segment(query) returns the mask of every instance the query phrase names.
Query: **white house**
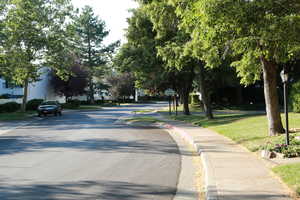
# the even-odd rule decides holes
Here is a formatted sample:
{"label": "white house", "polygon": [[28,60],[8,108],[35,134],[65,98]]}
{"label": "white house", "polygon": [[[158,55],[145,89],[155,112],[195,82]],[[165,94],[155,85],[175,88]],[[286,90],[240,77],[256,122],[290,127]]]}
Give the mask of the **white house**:
{"label": "white house", "polygon": [[[45,67],[42,72],[42,74],[39,81],[32,83],[29,84],[28,91],[28,100],[37,99],[52,100],[56,100],[64,104],[65,100],[66,99],[55,94],[53,88],[51,87],[50,80],[49,70]],[[12,101],[15,101],[19,103],[22,101],[21,97],[24,93],[24,88],[19,86],[15,86],[11,84],[10,85],[7,81],[0,77],[0,95],[7,94],[11,96],[11,98],[9,99],[0,99],[0,104]]]}

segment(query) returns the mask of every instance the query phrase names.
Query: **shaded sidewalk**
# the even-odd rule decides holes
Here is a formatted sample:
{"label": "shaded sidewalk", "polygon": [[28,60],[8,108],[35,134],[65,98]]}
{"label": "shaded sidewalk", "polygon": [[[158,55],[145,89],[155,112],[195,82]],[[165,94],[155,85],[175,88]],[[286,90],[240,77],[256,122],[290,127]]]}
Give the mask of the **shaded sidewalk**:
{"label": "shaded sidewalk", "polygon": [[244,148],[227,138],[208,129],[177,121],[167,119],[160,115],[157,118],[166,122],[165,127],[177,132],[188,142],[193,145],[201,156],[202,161],[205,172],[205,179],[206,199],[211,200],[290,200],[288,188],[284,185],[274,176],[272,174],[269,168],[258,158]]}

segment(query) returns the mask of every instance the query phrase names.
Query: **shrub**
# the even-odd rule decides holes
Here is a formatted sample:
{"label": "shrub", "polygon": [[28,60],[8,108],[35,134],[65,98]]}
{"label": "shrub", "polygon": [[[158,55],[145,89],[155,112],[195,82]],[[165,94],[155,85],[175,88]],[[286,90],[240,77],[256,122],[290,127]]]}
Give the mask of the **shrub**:
{"label": "shrub", "polygon": [[41,99],[33,99],[29,101],[28,101],[26,105],[26,109],[29,110],[36,110],[40,104],[45,100]]}
{"label": "shrub", "polygon": [[94,102],[98,105],[100,105],[104,103],[104,100],[97,100]]}
{"label": "shrub", "polygon": [[266,149],[272,152],[282,153],[286,158],[299,157],[300,157],[300,141],[296,139],[294,135],[291,135],[290,138],[290,144],[288,147],[285,143],[285,136],[283,135],[276,140],[271,143],[269,141],[266,145],[264,149]]}
{"label": "shrub", "polygon": [[292,86],[290,94],[290,99],[291,103],[290,104],[292,108],[293,111],[296,112],[300,112],[300,81],[297,82],[292,85]]}
{"label": "shrub", "polygon": [[0,94],[0,99],[9,99],[11,95],[9,94],[2,94],[1,96]]}
{"label": "shrub", "polygon": [[289,146],[283,149],[282,152],[284,155],[284,157],[289,158],[296,157],[300,157],[300,145],[289,145]]}
{"label": "shrub", "polygon": [[190,97],[192,106],[193,105],[202,106],[202,103],[199,99],[199,95],[197,94],[191,94]]}
{"label": "shrub", "polygon": [[15,102],[10,102],[0,105],[0,111],[1,113],[8,112],[15,112],[19,110],[20,108],[20,104],[19,104]]}
{"label": "shrub", "polygon": [[89,105],[91,104],[87,101],[81,100],[80,103],[80,105]]}
{"label": "shrub", "polygon": [[79,108],[80,104],[80,100],[74,99],[76,100],[69,100],[67,103],[63,104],[63,108],[68,109],[74,109]]}

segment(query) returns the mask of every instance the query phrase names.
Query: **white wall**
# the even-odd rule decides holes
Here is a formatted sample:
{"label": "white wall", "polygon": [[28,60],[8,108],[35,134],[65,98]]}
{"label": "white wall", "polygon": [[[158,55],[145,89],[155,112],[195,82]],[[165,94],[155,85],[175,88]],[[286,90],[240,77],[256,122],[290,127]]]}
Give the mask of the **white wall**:
{"label": "white wall", "polygon": [[[29,84],[28,91],[28,101],[34,99],[55,100],[56,100],[62,103],[65,103],[65,98],[60,96],[56,95],[53,89],[50,84],[51,78],[49,75],[50,70],[46,67],[40,70],[41,74],[40,81],[39,81],[32,83]],[[2,94],[23,95],[24,93],[24,88],[5,88],[5,80],[0,78],[0,95]],[[0,104],[4,104],[3,103],[15,101],[15,102],[20,103],[22,102],[22,99],[0,99]]]}
{"label": "white wall", "polygon": [[0,104],[4,104],[10,102],[15,102],[21,104],[22,103],[22,99],[18,98],[19,99],[0,99]]}
{"label": "white wall", "polygon": [[0,95],[4,94],[19,95],[23,95],[23,88],[18,87],[16,88],[5,88],[5,82],[6,82],[5,80],[0,78]]}
{"label": "white wall", "polygon": [[65,98],[60,96],[56,95],[52,87],[51,86],[51,79],[50,74],[49,76],[50,70],[47,68],[43,68],[41,72],[42,72],[42,74],[40,78],[40,81],[38,81],[29,85],[28,96],[28,100],[35,99],[54,100],[58,101],[61,103],[65,103]]}

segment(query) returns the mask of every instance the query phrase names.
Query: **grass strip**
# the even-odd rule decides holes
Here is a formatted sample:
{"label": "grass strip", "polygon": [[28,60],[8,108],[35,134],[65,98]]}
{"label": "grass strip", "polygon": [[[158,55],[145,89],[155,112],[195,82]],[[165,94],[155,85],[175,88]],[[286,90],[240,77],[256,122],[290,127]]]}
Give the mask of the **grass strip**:
{"label": "grass strip", "polygon": [[281,177],[283,181],[296,191],[297,195],[300,195],[300,163],[294,163],[296,164],[291,164],[279,166],[273,168],[273,171]]}
{"label": "grass strip", "polygon": [[80,110],[95,110],[102,109],[102,107],[97,105],[79,105],[81,106],[77,109]]}
{"label": "grass strip", "polygon": [[25,112],[20,112],[4,113],[0,113],[0,121],[11,121],[24,120],[28,119],[33,116],[32,115],[36,113],[35,111],[26,111],[28,112],[23,113]]}
{"label": "grass strip", "polygon": [[[194,115],[186,116],[182,115],[176,116],[171,116],[172,119],[188,122],[202,127],[212,129],[220,134],[225,136],[246,147],[251,151],[256,151],[260,149],[260,147],[268,142],[271,142],[278,139],[278,136],[274,136],[270,137],[268,134],[268,126],[267,119],[265,115],[252,114],[240,114],[233,113],[229,114],[215,114],[215,119],[209,120],[202,115]],[[296,113],[290,113],[289,118],[290,122],[289,123],[291,128],[300,128],[300,114]],[[284,119],[283,114],[281,119]]]}
{"label": "grass strip", "polygon": [[128,119],[126,119],[126,121],[131,122],[142,122],[153,123],[162,122],[162,121],[157,119],[153,117],[147,116],[143,117],[135,117]]}

